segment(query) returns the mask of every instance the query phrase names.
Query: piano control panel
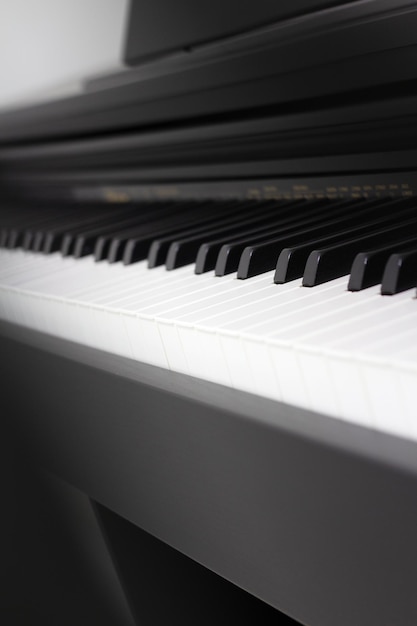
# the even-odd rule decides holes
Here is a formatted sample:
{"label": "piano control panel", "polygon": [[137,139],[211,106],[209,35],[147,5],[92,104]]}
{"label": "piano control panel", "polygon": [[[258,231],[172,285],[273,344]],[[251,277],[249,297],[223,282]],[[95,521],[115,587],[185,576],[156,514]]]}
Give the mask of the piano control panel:
{"label": "piano control panel", "polygon": [[346,198],[357,199],[395,197],[411,197],[417,193],[417,174],[410,172],[398,172],[387,174],[362,174],[354,176],[341,175],[337,176],[317,176],[309,178],[280,177],[242,180],[181,182],[176,181],[152,184],[138,182],[134,184],[118,183],[111,185],[74,185],[71,194],[74,200],[116,203],[124,203],[132,201],[214,199],[225,200],[229,199],[276,200],[322,200],[327,198],[333,200]]}

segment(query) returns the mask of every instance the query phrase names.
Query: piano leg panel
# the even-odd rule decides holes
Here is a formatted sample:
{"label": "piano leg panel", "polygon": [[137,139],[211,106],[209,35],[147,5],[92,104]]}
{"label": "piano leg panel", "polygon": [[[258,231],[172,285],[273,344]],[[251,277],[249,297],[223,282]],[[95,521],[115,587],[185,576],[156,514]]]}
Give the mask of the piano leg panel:
{"label": "piano leg panel", "polygon": [[41,470],[31,457],[30,452],[7,426],[3,403],[1,449],[1,501],[0,622],[9,626],[29,626],[37,624],[68,626],[89,626],[96,624],[103,626],[135,626],[124,593],[117,576],[88,496],[55,476]]}
{"label": "piano leg panel", "polygon": [[[3,401],[13,408],[14,426],[43,466],[144,531],[298,621],[314,626],[371,626],[414,625],[417,621],[416,575],[417,571],[417,480],[415,444],[276,403],[162,371],[86,351],[53,341],[55,353],[50,339],[33,334],[33,343],[23,344],[10,334],[1,339]],[[176,576],[174,566],[168,579]],[[35,344],[42,339],[44,347]]]}
{"label": "piano leg panel", "polygon": [[279,612],[275,609],[222,578],[193,560],[124,519],[102,505],[95,503],[95,510],[127,596],[138,626],[180,626],[197,624],[201,626],[227,626],[231,624],[252,623],[259,623],[265,626],[296,626],[297,622]]}

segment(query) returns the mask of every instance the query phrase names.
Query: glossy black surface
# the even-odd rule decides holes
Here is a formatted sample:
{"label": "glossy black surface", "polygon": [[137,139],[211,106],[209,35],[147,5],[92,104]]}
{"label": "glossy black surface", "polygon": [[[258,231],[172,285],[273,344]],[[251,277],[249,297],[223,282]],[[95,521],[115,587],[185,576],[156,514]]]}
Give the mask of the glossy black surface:
{"label": "glossy black surface", "polygon": [[[317,134],[299,125],[292,139],[285,133],[277,143],[272,136],[255,138],[255,148],[286,156],[311,150],[311,140],[317,154],[327,154],[344,144],[344,152],[362,152],[366,150],[401,149],[410,147],[410,124],[400,119],[392,120],[394,110],[398,112],[402,102],[416,95],[415,87],[417,50],[417,11],[415,5],[393,0],[373,0],[369,2],[355,2],[315,13],[311,17],[278,25],[246,37],[197,48],[174,59],[165,58],[126,73],[90,82],[88,89],[84,94],[1,114],[0,131],[3,144],[19,141],[90,137],[105,133],[113,134],[151,129],[160,129],[220,122],[231,122],[276,116],[282,118],[298,113],[344,109],[341,122],[332,134],[326,133],[324,141],[317,141]],[[382,125],[375,116],[375,104],[382,101],[391,111]],[[347,125],[359,117],[359,124],[350,130]],[[167,162],[167,152],[157,158]],[[282,10],[274,3],[274,11]],[[394,98],[399,100],[400,105],[394,104]],[[100,153],[97,163],[103,161]],[[327,112],[322,119],[328,120]]]}
{"label": "glossy black surface", "polygon": [[381,283],[385,266],[391,254],[395,253],[399,247],[407,247],[411,245],[417,245],[417,237],[412,237],[405,239],[401,239],[391,243],[389,245],[367,252],[360,253],[356,256],[352,265],[348,285],[349,291],[358,291],[372,286]]}
{"label": "glossy black surface", "polygon": [[381,287],[381,291],[382,295],[393,295],[414,287],[417,281],[417,250],[414,245],[411,249],[391,255],[384,270]]}
{"label": "glossy black surface", "polygon": [[402,248],[402,239],[406,240],[411,233],[417,234],[417,217],[413,216],[410,220],[407,215],[398,218],[403,220],[400,226],[396,225],[397,219],[392,219],[391,224],[377,223],[369,228],[367,234],[358,233],[360,237],[349,238],[349,232],[346,239],[342,234],[340,242],[311,252],[307,260],[303,278],[303,286],[311,287],[344,275],[348,274],[356,255],[364,249],[370,246],[380,246],[392,240],[392,238],[398,236],[397,247]]}
{"label": "glossy black surface", "polygon": [[147,58],[183,50],[187,51],[193,46],[234,35],[302,14],[308,13],[342,3],[347,0],[286,0],[278,3],[273,0],[254,0],[246,1],[237,8],[233,2],[218,0],[200,0],[196,2],[189,0],[178,0],[174,3],[168,3],[163,0],[132,0],[130,4],[129,24],[125,56],[127,63],[134,65]]}

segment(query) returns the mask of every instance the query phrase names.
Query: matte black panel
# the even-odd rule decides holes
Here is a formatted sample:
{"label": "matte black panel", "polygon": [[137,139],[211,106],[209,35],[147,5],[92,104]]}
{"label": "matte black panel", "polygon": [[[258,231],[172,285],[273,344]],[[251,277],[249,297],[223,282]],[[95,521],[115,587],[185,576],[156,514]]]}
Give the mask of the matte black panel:
{"label": "matte black panel", "polygon": [[298,626],[296,622],[207,569],[103,506],[95,503],[95,510],[127,593],[132,611],[137,617],[138,626],[213,626],[227,626],[244,623],[258,623],[264,626]]}
{"label": "matte black panel", "polygon": [[13,406],[1,405],[2,436],[0,442],[1,544],[0,581],[1,585],[0,622],[8,626],[37,626],[41,624],[67,626],[135,626],[129,612],[125,598],[104,542],[88,497],[51,474],[41,471],[22,442],[20,435],[14,432],[16,416]]}
{"label": "matte black panel", "polygon": [[[90,351],[68,344],[3,325],[4,331],[50,349],[63,346],[64,353],[82,358],[84,364],[6,339],[2,341],[2,378],[5,395],[18,379],[20,394],[11,393],[19,431],[47,466],[98,501],[180,551],[300,621],[311,626],[414,625],[417,619],[416,577],[417,573],[417,545],[414,538],[417,521],[417,458],[414,443],[392,437],[228,389]],[[90,366],[95,362],[102,365],[99,370]]]}

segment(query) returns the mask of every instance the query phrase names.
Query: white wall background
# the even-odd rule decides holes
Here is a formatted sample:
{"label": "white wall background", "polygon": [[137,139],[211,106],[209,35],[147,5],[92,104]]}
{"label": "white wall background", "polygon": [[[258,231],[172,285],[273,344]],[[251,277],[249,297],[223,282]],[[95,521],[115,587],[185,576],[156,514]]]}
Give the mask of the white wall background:
{"label": "white wall background", "polygon": [[0,107],[10,106],[73,91],[80,90],[80,79],[97,74],[105,73],[121,67],[121,62],[129,0],[0,0]]}

